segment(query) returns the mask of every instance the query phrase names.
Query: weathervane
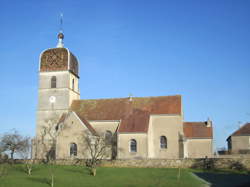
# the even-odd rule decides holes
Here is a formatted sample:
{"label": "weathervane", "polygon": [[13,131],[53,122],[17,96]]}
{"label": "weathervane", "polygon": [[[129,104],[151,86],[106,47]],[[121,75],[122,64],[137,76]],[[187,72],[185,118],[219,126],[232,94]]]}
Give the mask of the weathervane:
{"label": "weathervane", "polygon": [[60,25],[59,32],[62,33],[63,33],[63,13],[60,13]]}
{"label": "weathervane", "polygon": [[63,13],[60,13],[60,25],[58,37],[58,41],[57,48],[63,48],[64,47],[63,38],[64,40],[63,27]]}

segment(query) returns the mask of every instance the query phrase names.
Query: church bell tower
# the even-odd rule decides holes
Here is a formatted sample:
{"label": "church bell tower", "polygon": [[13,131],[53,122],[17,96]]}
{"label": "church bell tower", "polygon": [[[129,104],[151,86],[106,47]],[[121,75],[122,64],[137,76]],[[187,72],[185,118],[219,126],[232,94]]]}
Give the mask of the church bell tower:
{"label": "church bell tower", "polygon": [[[36,123],[36,140],[40,139],[43,133],[45,128],[50,131],[50,134],[56,133],[56,124],[62,115],[64,113],[68,112],[70,108],[72,101],[80,99],[80,93],[79,89],[78,62],[76,57],[66,48],[64,48],[64,42],[63,44],[64,34],[61,32],[59,32],[58,37],[58,43],[56,48],[51,48],[46,50],[42,52],[40,56],[39,69],[39,80],[38,99],[38,103]],[[50,140],[50,137],[46,135],[46,139]]]}

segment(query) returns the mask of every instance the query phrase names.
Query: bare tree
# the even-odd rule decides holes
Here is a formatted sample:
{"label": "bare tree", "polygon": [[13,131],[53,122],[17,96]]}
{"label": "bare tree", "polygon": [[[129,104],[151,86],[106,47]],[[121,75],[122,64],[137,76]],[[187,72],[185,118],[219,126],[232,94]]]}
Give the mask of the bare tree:
{"label": "bare tree", "polygon": [[7,153],[10,153],[11,159],[11,161],[13,164],[14,154],[19,153],[24,150],[27,144],[27,142],[29,139],[29,137],[25,137],[21,135],[15,130],[12,131],[3,135],[0,139],[0,178],[1,178],[6,175],[7,175],[9,165],[6,163],[8,159]]}
{"label": "bare tree", "polygon": [[109,145],[103,136],[93,135],[89,134],[91,133],[86,133],[84,137],[88,151],[88,156],[90,159],[88,160],[87,165],[90,169],[91,173],[91,175],[95,176],[96,174],[96,168],[100,163],[102,159],[107,158],[110,156],[111,150],[111,145]]}
{"label": "bare tree", "polygon": [[10,157],[13,162],[14,154],[23,151],[27,145],[28,140],[29,142],[29,137],[25,137],[21,135],[15,130],[12,132],[10,132],[3,135],[0,141],[0,149],[5,152],[10,152]]}
{"label": "bare tree", "polygon": [[28,140],[27,138],[27,142],[24,145],[23,149],[18,152],[21,157],[24,161],[25,166],[25,170],[28,175],[31,175],[32,169],[34,164],[34,160],[31,157],[31,153],[32,145],[30,137]]}
{"label": "bare tree", "polygon": [[38,145],[39,143],[40,145],[42,150],[42,154],[44,154],[45,158],[45,163],[49,166],[50,176],[50,186],[53,187],[54,187],[54,177],[55,173],[54,168],[56,156],[56,143],[57,133],[56,128],[58,120],[57,116],[55,115],[54,115],[49,119],[45,120],[45,125],[41,127],[41,130],[40,139],[36,141]]}
{"label": "bare tree", "polygon": [[[41,138],[39,142],[41,143],[42,153],[44,154],[45,158],[45,162],[48,163],[54,160],[55,159],[56,143],[56,133],[52,132],[53,126],[43,126],[41,132]],[[46,138],[47,137],[49,138]]]}
{"label": "bare tree", "polygon": [[49,166],[50,180],[50,186],[53,187],[54,185],[54,163],[55,159],[56,143],[56,135],[53,131],[54,126],[52,125],[45,125],[47,126],[43,126],[41,131],[40,138],[41,138],[39,142],[42,149],[42,154],[44,154],[45,158],[44,162]]}

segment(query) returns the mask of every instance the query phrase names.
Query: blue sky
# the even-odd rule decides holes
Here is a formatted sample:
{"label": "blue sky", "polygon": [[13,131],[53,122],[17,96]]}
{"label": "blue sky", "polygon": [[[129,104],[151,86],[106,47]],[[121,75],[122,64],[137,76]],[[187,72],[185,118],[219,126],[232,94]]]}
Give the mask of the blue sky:
{"label": "blue sky", "polygon": [[226,138],[243,123],[250,120],[250,10],[250,1],[246,0],[237,1],[233,0],[206,0],[202,1],[198,0],[169,1],[165,0],[88,0],[61,1],[53,0],[35,1],[29,0],[21,1],[1,0],[0,13],[0,82],[1,86],[0,97],[0,113],[1,119],[0,134],[14,128],[26,135],[35,136],[35,113],[37,104],[38,74],[38,66],[39,56],[42,50],[56,46],[59,27],[59,14],[63,11],[64,19],[65,46],[76,55],[80,62],[80,82],[81,98],[95,98],[126,97],[131,93],[135,96],[156,96],[181,94],[183,98],[183,105],[185,121],[204,121],[209,117],[213,120],[216,146],[221,147],[226,145]]}

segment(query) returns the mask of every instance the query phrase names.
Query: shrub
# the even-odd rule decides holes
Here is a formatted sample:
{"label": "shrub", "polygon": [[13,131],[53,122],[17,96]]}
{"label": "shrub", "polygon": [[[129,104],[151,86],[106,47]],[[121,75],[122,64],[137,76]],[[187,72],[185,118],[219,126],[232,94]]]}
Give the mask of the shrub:
{"label": "shrub", "polygon": [[213,169],[215,168],[215,160],[210,158],[211,159],[205,158],[203,162],[203,169],[208,169],[206,170]]}
{"label": "shrub", "polygon": [[247,170],[245,166],[245,165],[238,161],[232,161],[232,163],[230,163],[229,168],[234,170],[241,171],[246,171]]}
{"label": "shrub", "polygon": [[192,164],[191,168],[197,169],[200,168],[198,169],[203,169],[207,170],[214,169],[215,167],[215,162],[216,162],[214,158],[207,158],[207,157],[203,159],[196,159],[194,163]]}

